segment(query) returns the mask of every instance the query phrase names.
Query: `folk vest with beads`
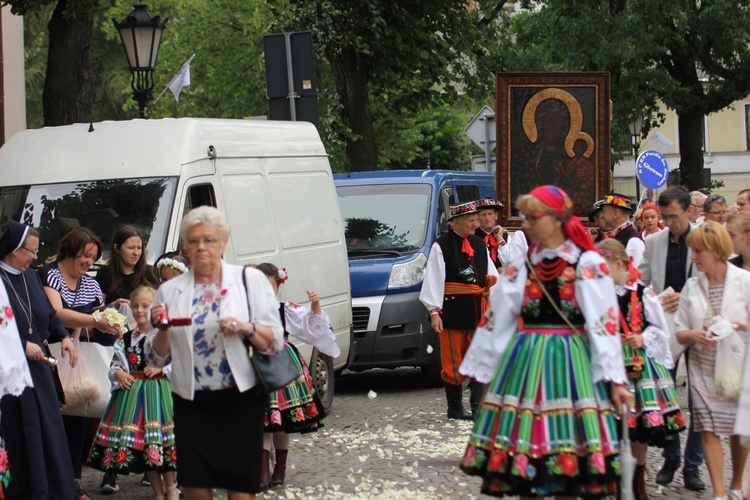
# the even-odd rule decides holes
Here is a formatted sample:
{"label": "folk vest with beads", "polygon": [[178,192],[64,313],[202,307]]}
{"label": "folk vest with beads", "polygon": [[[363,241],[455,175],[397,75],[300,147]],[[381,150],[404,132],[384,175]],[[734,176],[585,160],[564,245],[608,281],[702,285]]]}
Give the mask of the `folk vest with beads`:
{"label": "folk vest with beads", "polygon": [[[436,243],[441,247],[445,264],[445,282],[467,283],[462,277],[460,271],[471,267],[473,271],[475,280],[473,284],[484,287],[486,282],[486,275],[488,267],[487,249],[483,240],[477,236],[471,234],[468,238],[474,252],[474,257],[470,257],[461,251],[463,239],[451,230],[437,239]],[[446,294],[444,298],[441,318],[445,329],[474,330],[481,317],[481,295]]]}
{"label": "folk vest with beads", "polygon": [[[618,295],[618,302],[620,310],[628,325],[632,330],[633,326],[630,309],[631,309],[631,290],[628,289],[622,296]],[[651,324],[646,320],[643,302],[643,295],[645,287],[638,283],[637,296],[641,311],[641,323],[638,332],[632,332],[635,333],[641,333]]]}
{"label": "folk vest with beads", "polygon": [[638,232],[634,227],[631,226],[617,234],[614,238],[621,243],[627,248],[627,245],[630,239],[635,238],[641,240],[643,240]]}
{"label": "folk vest with beads", "polygon": [[[569,325],[557,310],[560,310],[571,324],[578,329],[582,330],[585,323],[585,319],[574,298],[577,261],[576,263],[568,263],[558,275],[550,276],[548,281],[537,282],[527,264],[528,276],[521,313],[525,328],[530,329],[537,327],[551,327],[569,329]],[[560,257],[552,259],[544,259],[543,263],[552,264],[559,262]],[[550,299],[555,302],[557,308],[551,304]],[[547,294],[543,293],[542,287],[546,288]]]}

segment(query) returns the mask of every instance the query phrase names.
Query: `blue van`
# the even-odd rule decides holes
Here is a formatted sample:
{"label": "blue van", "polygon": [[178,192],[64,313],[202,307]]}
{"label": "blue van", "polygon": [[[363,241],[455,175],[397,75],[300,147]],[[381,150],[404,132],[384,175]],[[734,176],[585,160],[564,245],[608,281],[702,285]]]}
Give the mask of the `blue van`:
{"label": "blue van", "polygon": [[426,383],[430,385],[442,385],[438,337],[430,326],[429,315],[419,299],[428,254],[434,240],[448,229],[449,205],[481,198],[495,197],[493,174],[444,170],[393,170],[333,175],[345,228],[352,296],[354,357],[347,368],[356,371],[373,368],[420,367]]}

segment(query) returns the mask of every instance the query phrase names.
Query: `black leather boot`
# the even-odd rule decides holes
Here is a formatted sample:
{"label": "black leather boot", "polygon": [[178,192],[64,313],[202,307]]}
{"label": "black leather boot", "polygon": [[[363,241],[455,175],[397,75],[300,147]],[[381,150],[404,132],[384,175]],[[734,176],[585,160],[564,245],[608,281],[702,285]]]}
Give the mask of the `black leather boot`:
{"label": "black leather boot", "polygon": [[459,384],[457,385],[445,383],[445,388],[447,404],[448,408],[447,413],[447,417],[451,419],[472,420],[472,414],[465,410],[462,402],[463,392],[463,387]]}
{"label": "black leather boot", "polygon": [[472,418],[476,418],[483,393],[484,385],[477,381],[471,381],[468,385],[470,392],[470,405],[472,416]]}

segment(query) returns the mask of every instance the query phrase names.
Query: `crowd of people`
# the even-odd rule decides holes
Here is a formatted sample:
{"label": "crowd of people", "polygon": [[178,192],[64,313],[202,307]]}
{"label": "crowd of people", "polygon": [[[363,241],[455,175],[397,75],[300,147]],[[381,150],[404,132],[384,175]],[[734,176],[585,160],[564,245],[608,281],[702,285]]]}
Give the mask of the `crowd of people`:
{"label": "crowd of people", "polygon": [[[715,500],[747,499],[742,489],[750,435],[750,371],[744,356],[750,311],[750,264],[750,190],[741,191],[734,206],[720,195],[669,187],[655,201],[645,200],[638,211],[629,198],[614,192],[593,204],[588,231],[572,213],[573,205],[565,192],[554,186],[541,186],[515,201],[522,228],[510,237],[498,223],[499,203],[493,200],[478,200],[451,206],[451,228],[432,245],[420,298],[440,339],[449,418],[473,419],[473,426],[460,468],[466,473],[483,477],[481,493],[498,496],[599,498],[620,493],[622,468],[617,417],[626,418],[635,461],[632,488],[635,499],[646,499],[647,447],[662,447],[664,462],[654,477],[656,484],[671,484],[680,465],[685,488],[697,491],[707,489],[698,467],[705,461]],[[679,361],[687,363],[688,408],[680,408],[675,387]],[[726,485],[722,436],[729,436],[731,477]],[[461,390],[463,380],[470,386],[471,414],[462,407]],[[688,432],[684,454],[678,435]]]}
{"label": "crowd of people", "polygon": [[[698,469],[704,461],[715,500],[741,500],[750,433],[750,358],[745,356],[750,307],[750,192],[742,190],[733,206],[722,196],[672,187],[636,208],[628,197],[612,192],[591,206],[589,230],[572,214],[573,204],[562,188],[541,185],[515,201],[522,228],[511,235],[499,223],[503,205],[492,198],[451,205],[449,229],[432,244],[420,296],[439,341],[448,418],[474,422],[459,468],[482,479],[482,492],[494,496],[599,498],[619,493],[626,463],[620,459],[621,421],[634,445],[633,497],[646,499],[647,449],[661,447],[664,460],[654,479],[657,484],[671,484],[680,465],[685,488],[698,491],[708,488]],[[340,352],[317,292],[307,291],[310,308],[279,300],[278,292],[289,276],[273,262],[243,267],[222,260],[231,230],[226,214],[209,206],[188,211],[180,226],[181,250],[147,264],[143,237],[133,225],[115,229],[107,261],[93,277],[89,274],[104,252],[99,236],[80,226],[60,239],[57,256],[35,271],[41,235],[34,228],[11,220],[0,240],[0,451],[6,451],[10,467],[0,471],[0,498],[89,498],[79,483],[83,462],[103,472],[101,492],[118,492],[117,474],[143,474],[156,499],[211,499],[213,488],[227,489],[232,499],[244,499],[284,482],[291,434],[313,432],[323,427],[324,410],[304,359],[287,337],[291,335],[336,358]],[[90,418],[66,414],[66,393],[55,363],[79,366],[83,341],[112,347],[113,354],[107,375],[111,383],[110,400],[89,443]],[[269,393],[262,388],[247,352],[288,354],[300,375],[291,384]],[[687,365],[688,408],[680,408],[675,387],[678,364]],[[126,333],[102,311],[108,307],[125,313]],[[732,477],[726,482],[722,436],[728,436]],[[60,342],[61,359],[54,360],[49,345]],[[469,412],[463,405],[464,382],[469,386]],[[678,435],[688,433],[684,451]]]}
{"label": "crowd of people", "polygon": [[[103,472],[100,493],[114,493],[119,490],[117,475],[144,474],[142,484],[150,485],[155,499],[211,499],[213,488],[227,489],[233,499],[253,498],[271,485],[283,485],[290,433],[312,432],[323,426],[324,410],[303,357],[286,338],[290,334],[335,357],[341,353],[317,293],[309,290],[310,309],[290,302],[279,303],[278,288],[287,278],[286,271],[271,263],[244,267],[224,263],[223,255],[231,230],[226,215],[211,207],[198,207],[184,216],[180,230],[182,251],[166,254],[148,266],[141,233],[133,226],[118,227],[112,237],[109,257],[93,278],[89,273],[104,251],[99,236],[81,226],[70,231],[60,240],[57,255],[36,271],[32,266],[39,253],[39,232],[24,224],[11,220],[0,241],[0,393],[1,397],[0,454],[8,459],[0,473],[0,499],[52,498],[83,500],[90,498],[80,485],[83,462]],[[77,394],[80,388],[61,381],[56,364],[79,366],[80,344],[85,341],[111,347],[113,354],[107,375],[111,383],[111,395],[105,411],[100,414],[93,439],[86,436],[93,418],[69,415],[64,393]],[[262,389],[253,369],[246,344],[267,355],[286,349],[299,370],[299,379],[271,394]],[[124,327],[103,310],[108,308],[123,313]],[[61,359],[54,359],[48,345],[60,342]]]}

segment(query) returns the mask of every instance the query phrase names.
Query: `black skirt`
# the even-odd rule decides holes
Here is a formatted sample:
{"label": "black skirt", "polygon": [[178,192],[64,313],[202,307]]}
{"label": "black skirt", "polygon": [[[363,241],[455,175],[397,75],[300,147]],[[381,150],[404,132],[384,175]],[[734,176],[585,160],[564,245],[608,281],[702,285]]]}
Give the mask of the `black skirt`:
{"label": "black skirt", "polygon": [[215,391],[195,391],[194,401],[186,400],[173,392],[174,408],[175,440],[180,484],[185,487],[206,488],[220,488],[243,493],[259,493],[263,437],[263,418],[269,396],[255,388],[240,394],[237,388]]}

